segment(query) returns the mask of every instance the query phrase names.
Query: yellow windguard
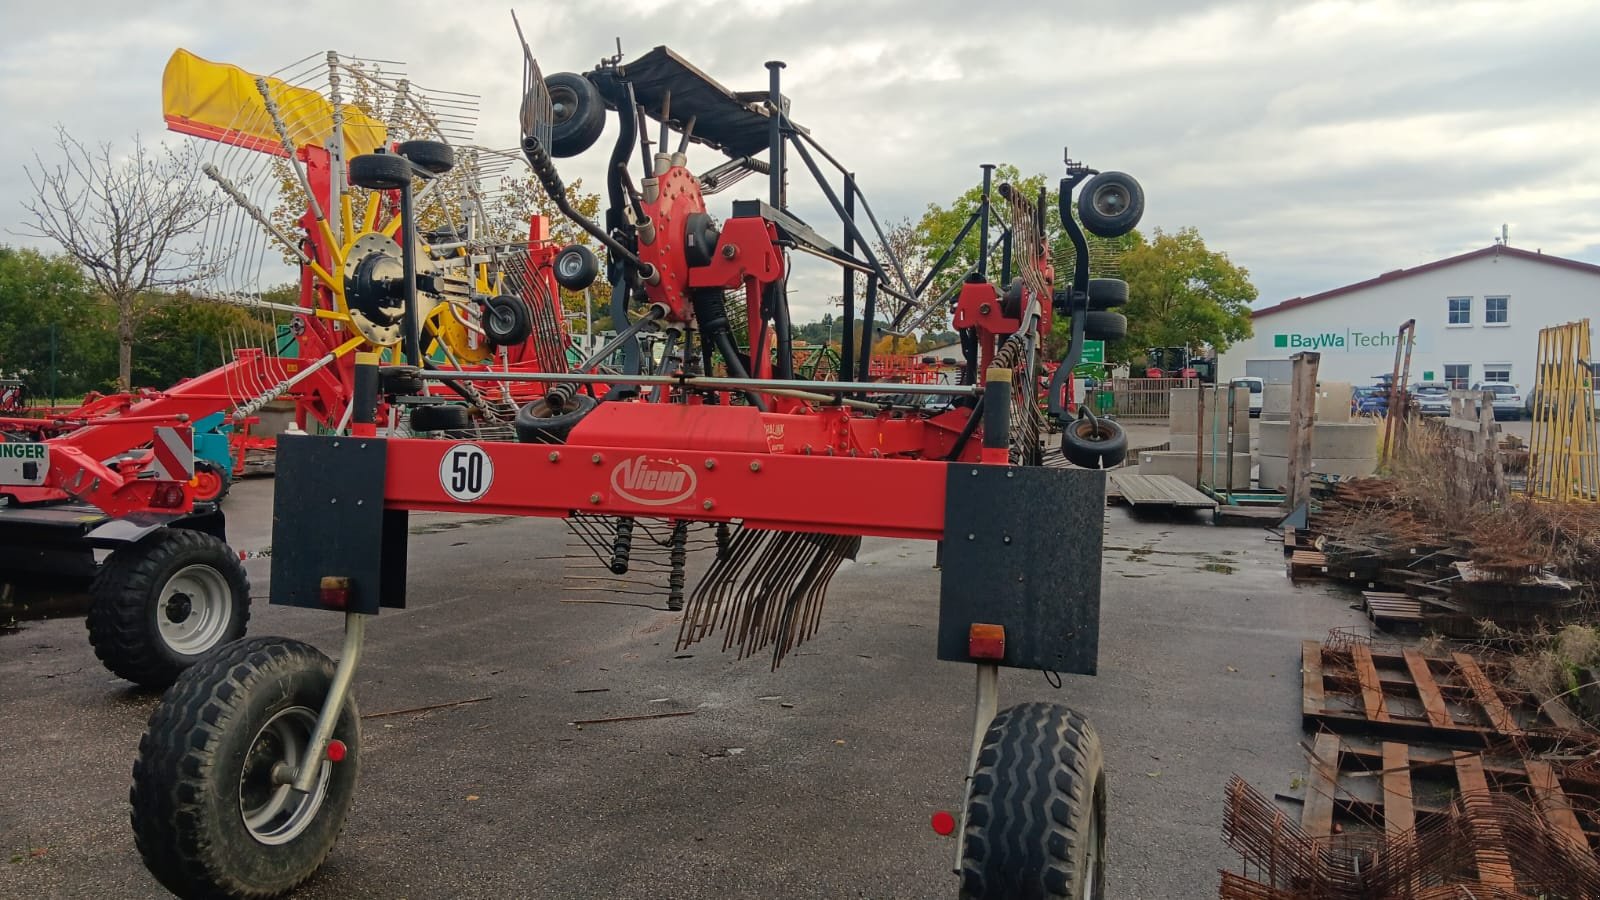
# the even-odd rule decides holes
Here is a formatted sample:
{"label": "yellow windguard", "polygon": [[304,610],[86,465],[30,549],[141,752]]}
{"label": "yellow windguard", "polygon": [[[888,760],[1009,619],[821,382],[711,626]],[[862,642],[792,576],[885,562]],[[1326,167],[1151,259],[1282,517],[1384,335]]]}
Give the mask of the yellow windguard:
{"label": "yellow windguard", "polygon": [[[162,84],[163,114],[170,130],[283,156],[282,143],[255,82],[258,77],[236,66],[208,61],[180,48],[174,52],[165,69]],[[268,88],[295,148],[326,143],[333,130],[332,104],[315,90],[293,86],[275,78],[267,78]],[[343,131],[346,157],[370,153],[386,142],[385,125],[351,104],[343,105]]]}

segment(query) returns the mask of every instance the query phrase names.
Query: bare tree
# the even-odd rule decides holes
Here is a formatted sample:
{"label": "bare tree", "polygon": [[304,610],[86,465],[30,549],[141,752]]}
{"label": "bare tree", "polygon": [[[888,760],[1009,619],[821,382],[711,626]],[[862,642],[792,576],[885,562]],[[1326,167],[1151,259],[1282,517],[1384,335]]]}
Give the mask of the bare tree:
{"label": "bare tree", "polygon": [[136,135],[131,153],[125,157],[114,154],[108,142],[89,148],[58,125],[56,144],[64,160],[50,167],[35,153],[36,168],[25,165],[35,196],[22,204],[35,220],[24,227],[31,233],[54,241],[81,266],[100,294],[116,308],[119,349],[119,389],[129,389],[134,338],[143,309],[141,300],[150,293],[177,289],[205,278],[203,247],[182,239],[198,230],[215,206],[216,196],[206,183],[192,150],[148,149]]}

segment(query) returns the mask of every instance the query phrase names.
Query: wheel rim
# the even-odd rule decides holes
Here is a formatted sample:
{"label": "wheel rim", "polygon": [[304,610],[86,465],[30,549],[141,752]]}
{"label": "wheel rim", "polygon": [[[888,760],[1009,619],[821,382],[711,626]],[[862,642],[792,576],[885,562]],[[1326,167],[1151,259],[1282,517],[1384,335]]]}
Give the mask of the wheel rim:
{"label": "wheel rim", "polygon": [[553,123],[557,125],[564,124],[573,118],[576,113],[577,101],[576,93],[569,88],[561,87],[550,90]]}
{"label": "wheel rim", "polygon": [[223,481],[219,473],[208,467],[197,467],[195,474],[196,479],[195,500],[208,501],[216,499],[221,493]]}
{"label": "wheel rim", "polygon": [[157,610],[157,623],[163,641],[175,652],[186,655],[196,655],[210,649],[220,641],[230,625],[232,616],[232,592],[227,580],[220,571],[209,565],[197,564],[183,568],[170,577],[162,589]]}
{"label": "wheel rim", "polygon": [[1129,196],[1124,189],[1116,185],[1107,185],[1095,191],[1092,201],[1092,206],[1098,213],[1110,217],[1117,216],[1125,212],[1129,204]]}
{"label": "wheel rim", "polygon": [[497,336],[509,335],[515,327],[516,319],[514,312],[503,306],[497,306],[491,311],[490,322]]}
{"label": "wheel rim", "polygon": [[291,784],[294,773],[306,758],[317,719],[316,711],[300,706],[280,710],[258,731],[246,755],[239,786],[239,809],[245,827],[254,839],[266,845],[281,845],[293,840],[311,824],[325,799],[331,774],[331,764],[320,760],[320,772],[312,791],[306,794],[295,792]]}
{"label": "wheel rim", "polygon": [[558,259],[557,268],[562,276],[570,279],[578,276],[584,267],[584,261],[578,254],[568,254]]}

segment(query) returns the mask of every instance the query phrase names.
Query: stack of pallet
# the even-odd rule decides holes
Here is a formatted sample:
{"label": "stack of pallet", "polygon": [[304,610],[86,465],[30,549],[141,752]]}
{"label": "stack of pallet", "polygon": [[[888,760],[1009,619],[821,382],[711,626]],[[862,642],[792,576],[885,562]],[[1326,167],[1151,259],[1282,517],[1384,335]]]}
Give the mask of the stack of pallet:
{"label": "stack of pallet", "polygon": [[[1304,726],[1313,733],[1300,794],[1280,794],[1278,801],[1299,806],[1298,828],[1273,804],[1236,779],[1230,786],[1225,831],[1245,860],[1244,873],[1223,873],[1224,898],[1322,896],[1596,896],[1600,888],[1600,773],[1592,759],[1600,756],[1600,738],[1560,704],[1541,704],[1527,694],[1507,687],[1507,671],[1495,661],[1461,652],[1431,657],[1414,648],[1382,647],[1345,639],[1302,644],[1302,713]],[[1422,885],[1464,887],[1467,892],[1414,893]]]}

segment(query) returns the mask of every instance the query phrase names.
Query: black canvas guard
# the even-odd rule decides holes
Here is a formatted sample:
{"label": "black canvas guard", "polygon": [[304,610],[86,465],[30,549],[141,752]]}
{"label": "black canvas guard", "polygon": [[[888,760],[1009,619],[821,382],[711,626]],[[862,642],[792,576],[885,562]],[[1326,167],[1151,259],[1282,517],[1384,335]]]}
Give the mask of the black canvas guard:
{"label": "black canvas guard", "polygon": [[328,576],[349,578],[350,590],[347,612],[376,614],[381,607],[404,607],[407,519],[406,511],[385,511],[386,443],[384,439],[341,436],[282,435],[277,443],[273,525],[271,603],[326,610],[321,598],[321,579]]}
{"label": "black canvas guard", "polygon": [[953,464],[948,467],[940,604],[938,656],[941,660],[969,662],[969,636],[971,624],[998,624],[1005,628],[1005,655],[1000,665],[1069,674],[1096,674],[1097,662],[1106,472],[1086,469]]}

